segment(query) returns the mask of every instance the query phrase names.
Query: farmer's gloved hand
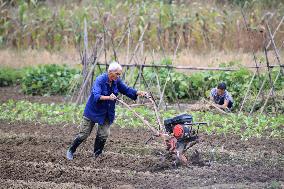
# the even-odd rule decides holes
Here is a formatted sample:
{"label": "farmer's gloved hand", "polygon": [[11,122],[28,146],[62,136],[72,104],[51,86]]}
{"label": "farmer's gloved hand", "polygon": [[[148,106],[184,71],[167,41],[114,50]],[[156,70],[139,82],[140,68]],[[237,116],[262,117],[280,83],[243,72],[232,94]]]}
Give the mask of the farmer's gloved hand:
{"label": "farmer's gloved hand", "polygon": [[113,100],[112,101],[117,99],[117,98],[113,93],[109,96],[109,100]]}

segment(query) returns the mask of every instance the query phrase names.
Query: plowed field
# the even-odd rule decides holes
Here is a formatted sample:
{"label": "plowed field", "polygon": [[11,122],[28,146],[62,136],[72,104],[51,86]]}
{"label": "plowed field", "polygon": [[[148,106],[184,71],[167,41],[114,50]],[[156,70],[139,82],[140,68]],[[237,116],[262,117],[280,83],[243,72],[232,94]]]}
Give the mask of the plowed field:
{"label": "plowed field", "polygon": [[[272,139],[253,139],[246,141],[241,141],[237,136],[212,136],[202,135],[202,142],[189,150],[187,154],[192,163],[189,167],[175,167],[166,162],[161,163],[159,153],[165,151],[161,143],[157,140],[145,145],[144,143],[150,135],[148,131],[141,129],[123,129],[114,125],[103,155],[95,161],[92,157],[92,151],[95,132],[78,149],[73,161],[66,160],[65,155],[66,150],[77,131],[77,127],[73,125],[66,126],[56,125],[43,125],[28,123],[9,124],[1,121],[0,126],[0,188],[195,188],[203,187],[214,188],[265,188],[274,184],[278,185],[284,181],[283,158],[283,141]],[[196,148],[200,153],[200,157],[197,162],[194,154]],[[214,159],[210,166],[203,162],[207,162]]]}
{"label": "plowed field", "polygon": [[[283,140],[270,138],[252,138],[245,141],[234,135],[209,135],[201,134],[201,142],[186,152],[191,164],[187,166],[173,166],[170,162],[161,162],[161,153],[165,153],[165,148],[159,140],[155,140],[146,145],[145,141],[152,135],[147,129],[127,128],[122,128],[114,124],[111,129],[111,135],[108,140],[103,155],[97,159],[93,159],[92,154],[94,140],[96,132],[94,131],[84,144],[80,145],[73,161],[69,161],[65,158],[66,150],[78,131],[77,125],[50,125],[34,123],[9,123],[0,119],[0,188],[109,188],[229,188],[280,188],[284,186],[284,149]],[[12,97],[14,100],[25,99],[38,102],[63,102],[61,97],[55,98],[31,97],[20,94],[17,89],[2,88],[0,101],[4,102]],[[199,157],[194,151],[199,151]]]}

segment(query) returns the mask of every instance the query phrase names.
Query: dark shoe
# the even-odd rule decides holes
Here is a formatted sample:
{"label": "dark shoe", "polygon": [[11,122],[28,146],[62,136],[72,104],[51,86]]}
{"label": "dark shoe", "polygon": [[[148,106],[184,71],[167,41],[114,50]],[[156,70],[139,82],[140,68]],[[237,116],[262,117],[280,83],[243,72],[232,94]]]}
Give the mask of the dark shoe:
{"label": "dark shoe", "polygon": [[69,149],[70,152],[72,152],[72,154],[75,153],[77,148],[83,141],[81,138],[77,137],[76,137],[72,143]]}
{"label": "dark shoe", "polygon": [[74,157],[73,152],[71,152],[68,148],[66,155],[67,159],[69,160],[73,160]]}
{"label": "dark shoe", "polygon": [[96,150],[98,151],[94,152],[94,156],[93,154],[94,159],[96,159],[102,154],[102,150]]}
{"label": "dark shoe", "polygon": [[95,141],[94,150],[94,158],[96,158],[103,152],[104,146],[106,142],[106,140],[101,138],[97,136]]}

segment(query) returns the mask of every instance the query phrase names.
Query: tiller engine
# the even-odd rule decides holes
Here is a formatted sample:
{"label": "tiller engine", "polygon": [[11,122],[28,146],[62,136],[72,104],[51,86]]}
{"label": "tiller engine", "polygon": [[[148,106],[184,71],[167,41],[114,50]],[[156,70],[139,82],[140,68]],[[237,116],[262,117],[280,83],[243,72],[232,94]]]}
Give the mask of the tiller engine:
{"label": "tiller engine", "polygon": [[199,142],[198,141],[199,137],[198,138],[199,125],[206,124],[208,123],[203,122],[195,122],[194,124],[192,116],[188,114],[183,114],[172,118],[164,120],[164,123],[165,129],[169,137],[169,139],[164,140],[166,141],[167,149],[169,153],[168,156],[172,156],[174,163],[179,163],[186,164],[188,163],[187,159],[184,154],[186,150],[194,145]]}

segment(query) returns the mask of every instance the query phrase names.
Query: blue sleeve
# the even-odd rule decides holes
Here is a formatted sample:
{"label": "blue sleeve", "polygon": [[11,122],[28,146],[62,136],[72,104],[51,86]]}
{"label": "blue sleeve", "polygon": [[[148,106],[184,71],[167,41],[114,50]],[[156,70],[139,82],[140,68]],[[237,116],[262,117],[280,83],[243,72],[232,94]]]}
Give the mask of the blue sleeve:
{"label": "blue sleeve", "polygon": [[98,77],[95,81],[94,85],[93,83],[92,93],[94,97],[94,102],[97,103],[100,99],[102,90],[101,86],[102,78],[100,77]]}
{"label": "blue sleeve", "polygon": [[125,95],[133,100],[136,100],[137,98],[137,90],[127,86],[124,82],[123,84],[123,81],[119,79],[118,82],[118,88],[119,92],[123,94],[124,95]]}

